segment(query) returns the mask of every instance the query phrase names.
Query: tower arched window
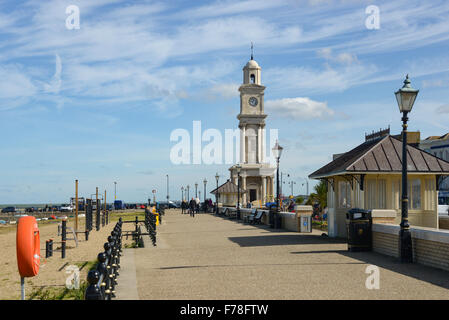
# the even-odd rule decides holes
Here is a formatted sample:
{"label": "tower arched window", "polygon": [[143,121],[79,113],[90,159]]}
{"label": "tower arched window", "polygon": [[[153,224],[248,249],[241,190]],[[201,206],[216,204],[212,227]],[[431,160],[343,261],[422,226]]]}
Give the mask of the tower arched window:
{"label": "tower arched window", "polygon": [[250,83],[254,84],[255,82],[255,76],[256,75],[252,74],[250,76]]}

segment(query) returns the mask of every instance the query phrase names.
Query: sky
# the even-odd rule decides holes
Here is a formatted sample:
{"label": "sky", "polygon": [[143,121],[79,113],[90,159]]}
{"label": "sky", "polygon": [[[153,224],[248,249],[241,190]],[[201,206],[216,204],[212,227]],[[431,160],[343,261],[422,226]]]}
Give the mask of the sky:
{"label": "sky", "polygon": [[[10,1],[0,0],[0,204],[17,203],[66,203],[75,194],[75,179],[79,180],[79,196],[90,197],[96,187],[112,201],[114,194],[114,182],[117,182],[117,199],[133,202],[145,202],[155,189],[157,200],[166,199],[168,174],[170,199],[181,199],[181,186],[199,184],[198,190],[204,193],[203,179],[207,179],[207,195],[215,186],[215,173],[220,174],[220,185],[229,178],[229,164],[174,164],[169,157],[175,142],[169,139],[174,130],[183,129],[192,134],[194,121],[201,121],[201,130],[216,129],[224,135],[225,129],[237,129],[240,104],[238,88],[242,82],[242,69],[250,58],[252,41],[254,45],[254,58],[262,68],[267,129],[277,129],[279,142],[284,148],[279,169],[286,177],[284,188],[290,190],[286,183],[294,181],[294,194],[306,194],[306,176],[332,160],[332,154],[348,151],[364,141],[365,134],[390,126],[392,134],[400,133],[402,119],[393,93],[402,86],[405,75],[409,74],[413,87],[421,90],[409,118],[409,131],[421,131],[421,138],[449,133],[449,105],[447,85],[449,78],[449,1],[365,1],[297,0],[141,1],[100,0]],[[317,181],[309,180],[309,192]],[[79,8],[79,22],[75,11]]]}

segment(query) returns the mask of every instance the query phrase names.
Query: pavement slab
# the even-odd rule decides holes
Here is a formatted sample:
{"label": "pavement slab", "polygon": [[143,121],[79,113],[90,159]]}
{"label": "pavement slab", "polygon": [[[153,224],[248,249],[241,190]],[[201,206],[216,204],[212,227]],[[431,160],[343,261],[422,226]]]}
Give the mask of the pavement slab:
{"label": "pavement slab", "polygon": [[[317,230],[308,234],[272,229],[267,226],[258,226],[250,225],[209,214],[198,214],[193,217],[174,209],[167,210],[162,223],[157,230],[157,247],[152,247],[150,239],[146,240],[145,248],[127,249],[126,255],[122,258],[127,267],[122,267],[117,293],[119,299],[169,300],[175,299],[186,300],[280,299],[288,300],[351,299],[449,299],[449,272],[416,264],[402,264],[394,258],[371,252],[347,252],[347,243],[321,236],[322,232]],[[366,272],[370,265],[378,266],[380,276],[379,289],[367,289],[365,284],[370,274]],[[123,277],[128,277],[127,270],[135,273],[135,290],[126,289],[133,282],[121,283]],[[134,267],[128,266],[128,251],[134,251]]]}

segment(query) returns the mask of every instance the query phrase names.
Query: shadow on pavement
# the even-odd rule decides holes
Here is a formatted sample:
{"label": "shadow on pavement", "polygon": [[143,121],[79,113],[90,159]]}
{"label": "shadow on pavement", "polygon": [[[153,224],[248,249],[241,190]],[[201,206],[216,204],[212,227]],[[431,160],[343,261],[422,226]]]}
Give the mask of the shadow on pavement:
{"label": "shadow on pavement", "polygon": [[288,245],[320,244],[333,243],[345,243],[344,241],[338,240],[333,241],[323,237],[319,235],[307,235],[289,232],[287,234],[283,234],[260,236],[254,236],[232,237],[228,237],[229,240],[237,244],[242,247],[263,246]]}
{"label": "shadow on pavement", "polygon": [[369,265],[374,265],[378,267],[426,282],[448,289],[449,289],[449,272],[435,268],[414,263],[410,264],[403,264],[396,258],[388,256],[375,252],[350,252],[346,250],[318,250],[316,251],[309,251],[291,252],[291,254],[312,254],[333,253],[337,253],[349,258],[362,262]]}

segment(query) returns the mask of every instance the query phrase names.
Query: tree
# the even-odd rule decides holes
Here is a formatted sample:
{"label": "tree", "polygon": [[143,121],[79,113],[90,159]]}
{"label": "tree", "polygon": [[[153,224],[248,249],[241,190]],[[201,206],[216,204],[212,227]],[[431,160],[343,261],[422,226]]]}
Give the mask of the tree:
{"label": "tree", "polygon": [[301,196],[297,196],[295,201],[297,205],[301,205],[304,201],[304,197]]}
{"label": "tree", "polygon": [[326,206],[327,208],[327,182],[323,180],[321,180],[318,184],[314,186],[314,192],[310,194],[308,199],[306,203],[307,205],[311,205],[318,204],[320,213]]}

